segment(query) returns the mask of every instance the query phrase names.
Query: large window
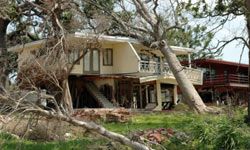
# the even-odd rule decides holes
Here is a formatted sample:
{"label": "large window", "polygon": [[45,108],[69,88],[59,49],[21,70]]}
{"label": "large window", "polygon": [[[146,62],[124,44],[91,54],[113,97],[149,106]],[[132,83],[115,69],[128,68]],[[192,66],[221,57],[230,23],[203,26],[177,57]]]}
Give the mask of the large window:
{"label": "large window", "polygon": [[106,66],[112,66],[113,64],[113,49],[109,48],[105,49],[104,48],[103,57],[103,65]]}
{"label": "large window", "polygon": [[99,67],[100,62],[99,57],[99,50],[95,48],[91,48],[93,49],[88,49],[88,51],[85,55],[83,59],[83,64],[84,62],[83,66],[84,68],[83,67],[84,72],[93,73],[98,73],[100,68]]}
{"label": "large window", "polygon": [[93,49],[92,52],[92,60],[93,58],[92,63],[93,71],[99,71],[99,50],[97,49]]}
{"label": "large window", "polygon": [[[79,50],[72,50],[69,55],[69,62],[73,64],[76,60],[80,57]],[[80,65],[80,61],[79,61],[75,63],[78,65]]]}
{"label": "large window", "polygon": [[89,52],[87,52],[84,56],[84,71],[90,71],[90,60],[91,54],[90,56],[91,52],[90,50]]}

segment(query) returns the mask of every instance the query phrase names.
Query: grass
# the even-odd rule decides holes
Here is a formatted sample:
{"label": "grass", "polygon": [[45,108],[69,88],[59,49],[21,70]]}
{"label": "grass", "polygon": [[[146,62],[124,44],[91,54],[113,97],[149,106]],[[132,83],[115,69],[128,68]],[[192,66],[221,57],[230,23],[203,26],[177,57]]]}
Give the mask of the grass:
{"label": "grass", "polygon": [[[219,115],[199,115],[186,111],[153,113],[143,114],[135,114],[130,122],[126,123],[108,123],[100,122],[103,126],[112,131],[126,135],[132,132],[149,129],[164,128],[171,128],[178,132],[183,133],[187,136],[176,136],[167,140],[163,145],[168,149],[250,149],[250,128],[244,122],[244,116],[247,112],[242,109],[237,109],[232,112]],[[67,141],[43,142],[37,142],[26,140],[19,140],[7,134],[2,133],[0,136],[0,145],[2,150],[16,149],[16,147],[27,150],[31,149],[42,150],[47,150],[84,149],[98,149],[97,146],[105,146],[109,141],[103,138],[96,138],[96,136],[83,136],[73,140]]]}
{"label": "grass", "polygon": [[1,145],[1,149],[11,150],[13,149],[17,149],[18,146],[18,149],[29,150],[35,150],[33,149],[40,150],[61,150],[59,149],[66,150],[80,150],[84,147],[86,147],[86,145],[90,145],[94,143],[94,141],[89,140],[91,139],[86,139],[85,137],[85,139],[69,141],[65,142],[43,142],[45,143],[40,142],[24,141],[6,141]]}

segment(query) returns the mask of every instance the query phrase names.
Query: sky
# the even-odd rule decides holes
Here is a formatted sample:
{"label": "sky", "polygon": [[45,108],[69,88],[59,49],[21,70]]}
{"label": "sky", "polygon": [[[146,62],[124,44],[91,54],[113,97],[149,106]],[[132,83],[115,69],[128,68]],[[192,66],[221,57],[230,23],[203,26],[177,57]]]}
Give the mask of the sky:
{"label": "sky", "polygon": [[[219,39],[220,40],[228,40],[232,38],[236,35],[236,36],[247,37],[247,31],[245,30],[246,26],[246,22],[245,21],[244,16],[239,16],[237,17],[231,21],[226,23],[222,30],[219,31],[216,35],[212,42],[213,45],[216,45]],[[243,45],[243,44],[238,41],[233,41],[224,48],[222,52],[223,55],[222,55],[221,59],[229,61],[238,62],[240,61],[240,57]],[[242,56],[241,63],[249,64],[248,63],[248,50],[249,49],[245,48]],[[216,0],[204,0],[208,3],[210,3],[209,5],[211,8],[215,6],[215,4]],[[191,0],[192,2],[196,2],[199,0]],[[182,0],[187,2],[189,0]]]}
{"label": "sky", "polygon": [[[224,28],[217,33],[214,40],[213,39],[213,43],[216,43],[216,41],[221,40],[227,40],[231,39],[234,35],[239,36],[247,36],[247,31],[245,30],[246,24],[245,20],[243,16],[240,16],[225,25]],[[229,61],[238,62],[240,61],[240,57],[243,45],[242,42],[238,41],[233,41],[224,48],[222,53],[223,53],[222,59],[225,60]],[[242,55],[241,63],[245,63],[248,64],[248,50],[249,49],[245,48]]]}

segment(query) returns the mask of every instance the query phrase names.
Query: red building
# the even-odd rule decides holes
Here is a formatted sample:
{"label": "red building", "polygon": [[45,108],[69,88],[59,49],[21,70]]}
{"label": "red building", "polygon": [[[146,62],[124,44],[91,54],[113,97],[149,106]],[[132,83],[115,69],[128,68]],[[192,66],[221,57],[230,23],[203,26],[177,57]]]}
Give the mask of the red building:
{"label": "red building", "polygon": [[227,61],[211,59],[197,59],[199,60],[194,60],[191,65],[195,68],[195,67],[203,70],[203,85],[199,86],[196,86],[197,91],[198,91],[202,98],[204,102],[213,102],[218,101],[223,103],[227,103],[230,101],[234,104],[238,104],[240,105],[247,102],[248,94],[247,95],[248,87],[248,64],[241,64]]}

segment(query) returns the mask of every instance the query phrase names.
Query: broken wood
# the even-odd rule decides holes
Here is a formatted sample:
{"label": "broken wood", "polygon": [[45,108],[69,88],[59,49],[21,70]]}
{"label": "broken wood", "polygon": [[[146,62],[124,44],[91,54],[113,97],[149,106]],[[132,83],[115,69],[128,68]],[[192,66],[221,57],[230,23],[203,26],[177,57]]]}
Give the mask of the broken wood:
{"label": "broken wood", "polygon": [[81,109],[75,110],[75,111],[72,116],[78,119],[83,120],[95,121],[102,120],[109,122],[127,122],[131,120],[131,113],[126,109],[122,108],[112,109],[104,108],[100,108],[98,109]]}
{"label": "broken wood", "polygon": [[[75,126],[82,127],[85,131],[86,129],[90,131],[101,135],[111,140],[113,140],[121,143],[122,144],[129,146],[134,149],[146,150],[150,150],[150,147],[147,146],[143,144],[132,140],[128,138],[123,135],[110,131],[99,125],[93,122],[88,121],[78,120],[71,116],[67,114],[63,114],[59,109],[57,110],[51,109],[53,110],[45,110],[40,106],[33,103],[28,103],[28,102],[24,100],[25,96],[18,99],[15,99],[11,98],[10,94],[8,94],[4,95],[0,94],[0,104],[10,105],[8,106],[12,107],[13,111],[8,114],[13,116],[13,112],[18,112],[24,115],[25,116],[30,116],[34,115],[43,116],[48,118],[52,118],[67,122]],[[127,114],[129,113],[124,110],[126,109],[122,109],[118,110],[114,110],[114,112],[119,112],[120,110],[123,114]],[[31,93],[35,93],[37,91],[30,91],[25,95],[27,95],[31,92]],[[88,111],[93,113],[93,110]]]}
{"label": "broken wood", "polygon": [[40,109],[28,109],[26,110],[27,114],[29,112],[44,116],[51,118],[59,119],[63,121],[65,121],[76,126],[78,126],[83,127],[83,128],[99,134],[103,136],[113,140],[121,143],[122,144],[127,145],[134,149],[139,150],[150,150],[150,148],[138,142],[134,141],[133,141],[122,135],[111,131],[106,130],[105,128],[92,122],[88,122],[77,120],[71,117],[63,115],[64,114],[58,114],[54,112],[49,111]]}

